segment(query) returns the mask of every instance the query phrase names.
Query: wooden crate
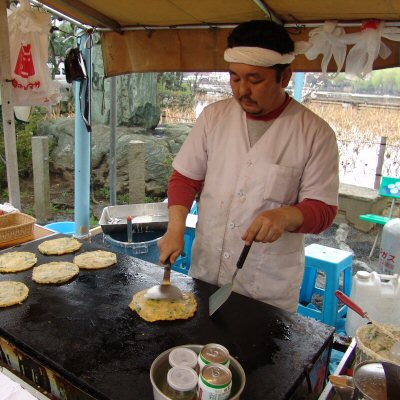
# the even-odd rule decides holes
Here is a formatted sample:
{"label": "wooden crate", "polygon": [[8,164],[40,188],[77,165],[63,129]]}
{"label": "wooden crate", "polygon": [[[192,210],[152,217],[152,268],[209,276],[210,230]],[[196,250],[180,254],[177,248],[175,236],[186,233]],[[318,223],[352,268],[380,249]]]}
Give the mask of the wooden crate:
{"label": "wooden crate", "polygon": [[36,219],[26,214],[18,212],[10,213],[4,215],[0,215],[0,243],[3,243],[29,236],[32,236],[34,231],[34,226]]}

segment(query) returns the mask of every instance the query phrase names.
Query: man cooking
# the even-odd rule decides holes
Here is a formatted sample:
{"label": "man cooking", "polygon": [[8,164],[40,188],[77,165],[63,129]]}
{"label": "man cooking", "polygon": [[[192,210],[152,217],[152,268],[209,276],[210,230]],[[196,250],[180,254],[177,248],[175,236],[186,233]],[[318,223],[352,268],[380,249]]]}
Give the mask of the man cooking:
{"label": "man cooking", "polygon": [[229,63],[230,83],[234,98],[217,102],[205,108],[173,162],[174,169],[168,189],[169,222],[166,234],[159,241],[160,263],[174,262],[184,249],[185,221],[195,196],[201,192],[198,221],[189,274],[193,277],[221,286],[231,281],[240,254],[245,243],[253,243],[243,268],[235,278],[234,291],[292,312],[296,312],[304,269],[304,233],[321,233],[331,225],[337,212],[338,198],[338,153],[335,134],[326,122],[289,96],[285,91],[292,74],[290,65],[294,58],[294,44],[285,28],[271,21],[248,21],[236,27],[229,36],[224,58]]}

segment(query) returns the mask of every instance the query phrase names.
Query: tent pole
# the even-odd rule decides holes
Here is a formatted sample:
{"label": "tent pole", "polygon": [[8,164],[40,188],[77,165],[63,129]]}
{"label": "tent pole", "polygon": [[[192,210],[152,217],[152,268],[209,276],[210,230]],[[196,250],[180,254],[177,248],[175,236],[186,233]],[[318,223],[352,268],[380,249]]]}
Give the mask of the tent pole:
{"label": "tent pole", "polygon": [[[85,106],[85,93],[86,89],[82,91],[82,96],[80,95],[80,87],[83,83],[86,87],[86,82],[75,81],[75,86],[75,193],[74,197],[75,219],[75,237],[84,239],[89,237],[90,221],[90,172],[91,150],[91,135],[86,126],[83,117]],[[89,88],[89,98],[92,72],[91,59],[91,46],[85,47],[86,42],[91,42],[88,36],[85,32],[81,37],[80,49],[86,64],[87,74],[87,88]],[[90,114],[90,105],[91,101],[89,99],[89,116]],[[83,97],[81,102],[80,97]]]}
{"label": "tent pole", "polygon": [[7,14],[7,0],[0,0],[0,58],[1,62],[0,75],[0,83],[4,139],[6,163],[9,202],[17,209],[21,209],[20,192],[18,169],[14,115],[14,109],[12,93],[11,73],[9,36]]}
{"label": "tent pole", "polygon": [[110,77],[111,88],[110,109],[110,154],[109,171],[110,193],[110,205],[116,205],[116,184],[117,180],[116,165],[116,138],[117,116],[117,77]]}
{"label": "tent pole", "polygon": [[295,72],[294,75],[294,97],[298,102],[302,102],[303,98],[302,94],[304,83],[305,73],[303,72]]}

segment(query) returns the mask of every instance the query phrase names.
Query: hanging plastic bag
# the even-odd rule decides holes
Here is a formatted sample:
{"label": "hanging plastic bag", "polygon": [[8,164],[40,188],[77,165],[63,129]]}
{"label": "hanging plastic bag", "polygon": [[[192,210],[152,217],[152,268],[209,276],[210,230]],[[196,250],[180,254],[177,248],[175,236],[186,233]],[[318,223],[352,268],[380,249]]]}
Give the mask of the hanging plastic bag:
{"label": "hanging plastic bag", "polygon": [[52,80],[50,71],[47,65],[48,55],[48,43],[51,20],[51,15],[43,11],[36,10],[32,10],[28,0],[20,0],[20,7],[11,13],[8,18],[10,46],[10,57],[12,80],[14,105],[21,106],[50,105],[57,104],[61,98],[59,87],[57,83]]}
{"label": "hanging plastic bag", "polygon": [[68,83],[72,83],[74,81],[82,81],[87,79],[86,66],[83,57],[79,48],[73,48],[68,51],[65,60],[65,69],[66,79]]}
{"label": "hanging plastic bag", "polygon": [[[85,60],[78,46],[69,50],[65,59],[65,67],[66,79],[68,83],[72,83],[74,81],[80,82],[80,91],[79,95],[81,114],[88,132],[92,132],[91,121],[91,115],[90,111],[91,103],[91,89]],[[91,36],[89,35],[88,43],[92,41]]]}

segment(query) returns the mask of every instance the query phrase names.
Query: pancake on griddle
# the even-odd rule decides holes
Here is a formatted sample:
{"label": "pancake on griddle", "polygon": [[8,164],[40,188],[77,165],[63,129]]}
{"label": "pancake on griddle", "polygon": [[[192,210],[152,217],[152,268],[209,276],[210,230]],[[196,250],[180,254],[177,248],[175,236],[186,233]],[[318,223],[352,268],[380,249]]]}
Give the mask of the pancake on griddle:
{"label": "pancake on griddle", "polygon": [[43,264],[33,268],[32,276],[32,280],[37,283],[42,284],[59,284],[68,282],[79,274],[79,267],[73,263],[69,262],[49,262],[51,263]]}
{"label": "pancake on griddle", "polygon": [[61,255],[75,252],[80,249],[82,245],[79,241],[74,238],[70,237],[63,237],[57,239],[47,240],[38,245],[38,249],[42,254],[47,255]]}
{"label": "pancake on griddle", "polygon": [[117,260],[116,254],[112,252],[101,250],[96,250],[94,251],[90,251],[84,252],[74,257],[73,261],[79,268],[84,269],[100,269],[108,267],[112,265],[116,264]]}
{"label": "pancake on griddle", "polygon": [[36,264],[37,258],[35,254],[30,252],[11,252],[0,255],[0,273],[13,273],[27,270]]}
{"label": "pancake on griddle", "polygon": [[132,310],[137,312],[140,317],[149,322],[153,322],[161,320],[167,320],[188,319],[194,316],[197,309],[197,302],[193,293],[187,292],[183,292],[183,298],[176,300],[161,300],[147,299],[145,296],[147,289],[145,289],[135,294],[129,306]]}
{"label": "pancake on griddle", "polygon": [[24,283],[15,281],[0,281],[0,307],[6,307],[21,303],[28,297],[29,291],[28,287]]}

